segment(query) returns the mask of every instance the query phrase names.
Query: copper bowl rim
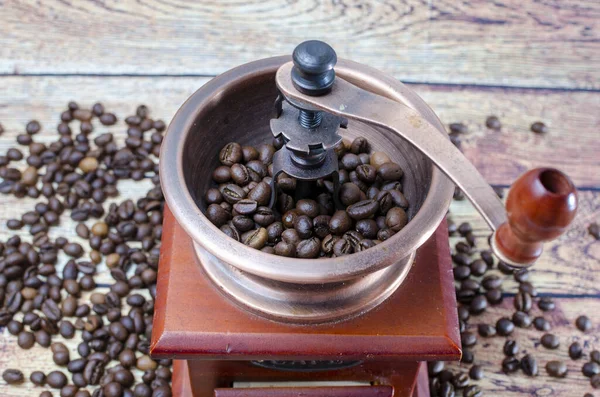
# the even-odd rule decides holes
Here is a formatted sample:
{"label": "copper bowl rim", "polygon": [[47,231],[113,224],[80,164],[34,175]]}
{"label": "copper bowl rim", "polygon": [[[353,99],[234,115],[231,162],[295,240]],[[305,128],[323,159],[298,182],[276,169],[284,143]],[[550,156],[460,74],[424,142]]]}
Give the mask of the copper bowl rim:
{"label": "copper bowl rim", "polygon": [[[170,124],[161,146],[160,160],[160,181],[167,204],[178,222],[192,239],[221,260],[243,271],[273,280],[303,284],[335,282],[347,280],[385,268],[408,256],[425,242],[433,233],[446,215],[454,190],[454,185],[437,167],[433,166],[430,187],[424,202],[406,227],[387,240],[367,250],[343,257],[311,259],[287,258],[265,253],[249,247],[226,236],[206,218],[188,190],[183,171],[183,160],[184,147],[196,119],[204,107],[222,92],[230,89],[241,81],[267,73],[275,73],[279,66],[291,59],[288,55],[255,61],[234,68],[212,79],[190,96],[177,112]],[[419,111],[446,136],[445,128],[435,114],[419,96],[396,79],[376,69],[351,61],[340,59],[336,67],[336,72],[340,77],[351,76],[397,100]]]}

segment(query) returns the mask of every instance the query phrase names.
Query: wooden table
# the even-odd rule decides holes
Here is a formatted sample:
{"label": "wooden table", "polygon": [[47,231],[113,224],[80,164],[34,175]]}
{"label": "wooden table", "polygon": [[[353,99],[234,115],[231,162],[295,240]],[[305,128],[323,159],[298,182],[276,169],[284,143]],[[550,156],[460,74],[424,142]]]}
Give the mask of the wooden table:
{"label": "wooden table", "polygon": [[[600,346],[600,244],[585,232],[588,223],[600,220],[600,2],[594,1],[568,1],[524,2],[515,0],[450,2],[446,1],[272,1],[115,1],[44,1],[9,0],[0,4],[0,122],[6,130],[0,138],[0,154],[12,146],[28,120],[38,119],[45,129],[36,139],[49,140],[69,99],[89,107],[98,100],[122,119],[143,102],[151,108],[153,117],[168,121],[184,100],[212,77],[236,65],[267,56],[291,53],[295,45],[308,38],[326,39],[337,51],[338,55],[377,67],[410,84],[431,106],[445,123],[464,121],[470,129],[462,142],[465,154],[494,186],[507,187],[522,171],[535,166],[552,165],[568,172],[580,189],[580,211],[569,233],[548,247],[533,271],[533,281],[542,294],[554,297],[558,307],[548,317],[561,341],[560,349],[551,353],[538,345],[539,331],[516,329],[523,349],[535,353],[542,365],[553,356],[568,360],[567,348],[572,339],[583,340],[587,352]],[[500,371],[502,338],[481,339],[475,349],[476,361],[484,366],[487,378],[479,382],[487,395],[502,396],[531,395],[580,396],[593,390],[580,372],[581,362],[568,361],[570,375],[562,381],[549,378],[544,371],[535,379],[520,374],[505,376]],[[14,338],[3,329],[0,335],[0,372],[8,367],[24,367],[27,378],[33,369],[52,370],[51,352],[39,347],[20,351]],[[455,222],[471,221],[481,249],[490,231],[468,202],[454,202],[449,217]],[[11,234],[4,221],[33,207],[35,201],[0,197],[0,241]],[[471,321],[472,327],[512,313],[511,298]],[[37,396],[42,389],[30,386],[8,387],[0,379],[0,396]],[[595,329],[584,336],[573,327],[573,320],[583,312],[592,317]],[[488,114],[498,114],[504,126],[499,132],[486,129],[483,122]],[[529,131],[530,123],[540,120],[549,125],[550,132],[542,137]],[[144,193],[149,185],[119,185],[120,190],[133,197]],[[51,235],[63,233],[76,240],[72,225],[66,217]],[[102,265],[96,281],[104,288],[111,281]],[[124,137],[123,122],[112,128],[100,128]],[[506,295],[514,293],[517,283],[509,282]]]}

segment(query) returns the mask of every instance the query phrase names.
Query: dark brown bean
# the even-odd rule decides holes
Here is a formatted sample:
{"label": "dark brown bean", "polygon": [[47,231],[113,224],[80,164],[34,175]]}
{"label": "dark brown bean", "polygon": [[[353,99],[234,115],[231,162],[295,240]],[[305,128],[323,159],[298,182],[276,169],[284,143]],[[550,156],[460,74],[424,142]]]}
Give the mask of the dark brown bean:
{"label": "dark brown bean", "polygon": [[555,361],[551,361],[547,362],[546,367],[545,367],[548,374],[552,377],[558,378],[562,378],[566,377],[568,371],[567,367],[565,363],[561,361],[553,360]]}
{"label": "dark brown bean", "polygon": [[23,383],[24,379],[24,375],[23,374],[20,370],[16,369],[7,369],[2,372],[2,377],[5,382],[10,385]]}
{"label": "dark brown bean", "polygon": [[592,326],[591,320],[587,316],[583,315],[577,318],[575,322],[577,328],[581,331],[585,333],[586,333],[591,330]]}

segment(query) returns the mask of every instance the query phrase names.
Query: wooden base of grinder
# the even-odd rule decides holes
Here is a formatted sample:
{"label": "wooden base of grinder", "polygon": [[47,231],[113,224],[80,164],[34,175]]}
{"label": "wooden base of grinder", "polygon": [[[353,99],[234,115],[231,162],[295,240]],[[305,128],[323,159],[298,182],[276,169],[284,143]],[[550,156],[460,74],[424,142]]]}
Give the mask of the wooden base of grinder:
{"label": "wooden base of grinder", "polygon": [[[224,397],[353,396],[419,397],[429,395],[425,360],[459,360],[461,353],[454,287],[445,221],[427,242],[418,250],[414,264],[402,285],[383,303],[367,313],[339,323],[312,325],[298,325],[275,322],[246,311],[233,302],[213,285],[198,262],[191,241],[166,207],[157,289],[157,296],[151,348],[152,357],[174,359],[173,389],[175,396]],[[297,386],[298,382],[360,382],[358,386]],[[279,386],[281,382],[294,382],[295,387],[246,387],[246,382],[266,382]]]}

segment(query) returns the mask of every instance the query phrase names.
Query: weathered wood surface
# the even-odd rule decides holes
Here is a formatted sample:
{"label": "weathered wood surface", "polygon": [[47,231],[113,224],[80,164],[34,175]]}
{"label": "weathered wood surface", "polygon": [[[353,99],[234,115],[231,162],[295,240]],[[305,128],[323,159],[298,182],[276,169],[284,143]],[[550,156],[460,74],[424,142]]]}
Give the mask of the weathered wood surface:
{"label": "weathered wood surface", "polygon": [[[504,356],[502,349],[506,339],[500,336],[485,338],[478,335],[478,342],[472,349],[475,355],[475,363],[483,366],[485,374],[484,379],[473,383],[480,385],[486,396],[500,396],[504,397],[525,396],[579,397],[589,392],[597,396],[598,392],[592,388],[589,381],[581,372],[582,365],[587,362],[591,351],[600,349],[600,300],[595,298],[554,299],[557,305],[554,311],[544,313],[535,306],[530,313],[534,316],[543,315],[552,325],[552,332],[560,338],[560,347],[556,350],[549,350],[540,345],[540,338],[544,333],[532,327],[528,329],[516,328],[510,338],[518,341],[521,350],[516,357],[520,359],[527,353],[537,358],[540,374],[536,377],[528,377],[522,371],[509,375],[504,374],[500,368]],[[477,334],[477,324],[494,323],[503,316],[511,316],[514,310],[512,299],[505,299],[501,305],[493,306],[480,316],[471,317],[468,330]],[[546,373],[545,366],[547,362],[553,360],[563,360],[567,365],[569,373],[565,379],[552,378]],[[593,320],[594,328],[585,335],[575,327],[574,322],[580,314],[586,314]],[[577,341],[583,346],[584,356],[578,360],[570,360],[568,353],[568,347],[573,341]],[[471,364],[449,363],[446,367],[468,373]],[[533,283],[538,283],[539,278],[535,277]]]}
{"label": "weathered wood surface", "polygon": [[600,3],[594,0],[580,1],[553,0],[541,2],[472,0],[463,2],[410,0],[399,2],[386,0],[349,2],[317,0],[305,1],[249,1],[245,0],[188,2],[136,1],[67,2],[59,1],[8,0],[0,4],[0,72],[6,74],[105,74],[214,75],[239,64],[273,55],[290,54],[297,43],[310,38],[323,38],[335,47],[339,56],[366,63],[386,71],[405,81],[586,89],[600,89],[600,30]]}
{"label": "weathered wood surface", "polygon": [[[600,129],[600,95],[589,92],[563,92],[519,89],[438,87],[425,85],[411,85],[437,113],[444,123],[466,122],[470,132],[464,136],[463,148],[466,155],[477,167],[489,182],[496,185],[510,185],[522,172],[532,167],[549,165],[560,168],[570,175],[578,187],[600,187],[600,141],[597,134]],[[16,135],[23,132],[26,122],[34,118],[42,122],[46,132],[54,131],[59,121],[59,116],[69,100],[76,99],[84,106],[91,106],[96,100],[102,100],[108,108],[121,112],[134,112],[137,104],[143,102],[150,106],[153,116],[168,121],[187,98],[209,78],[189,77],[46,77],[15,77],[0,77],[0,120],[6,131],[0,141],[0,152],[4,152],[12,144]],[[484,125],[486,116],[496,114],[504,124],[500,132],[487,129]],[[537,135],[529,130],[531,124],[539,120],[544,121],[551,130],[546,136]],[[51,133],[39,135],[39,140],[55,138]],[[108,129],[113,132],[123,132],[123,128],[116,127]]]}

